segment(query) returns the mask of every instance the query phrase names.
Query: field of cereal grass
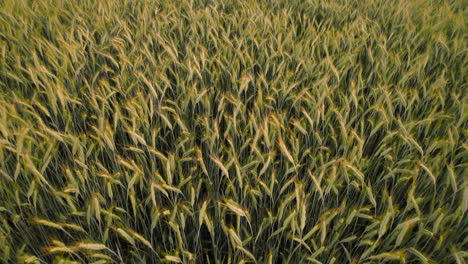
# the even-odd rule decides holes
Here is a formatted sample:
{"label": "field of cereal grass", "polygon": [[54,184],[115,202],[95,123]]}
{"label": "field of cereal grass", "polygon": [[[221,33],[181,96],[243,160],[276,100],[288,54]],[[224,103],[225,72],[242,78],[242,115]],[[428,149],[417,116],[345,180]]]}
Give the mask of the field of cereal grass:
{"label": "field of cereal grass", "polygon": [[404,0],[311,0],[183,1],[157,0],[81,0],[2,0],[0,4],[0,263],[408,263],[466,263],[468,242],[467,45],[467,1]]}

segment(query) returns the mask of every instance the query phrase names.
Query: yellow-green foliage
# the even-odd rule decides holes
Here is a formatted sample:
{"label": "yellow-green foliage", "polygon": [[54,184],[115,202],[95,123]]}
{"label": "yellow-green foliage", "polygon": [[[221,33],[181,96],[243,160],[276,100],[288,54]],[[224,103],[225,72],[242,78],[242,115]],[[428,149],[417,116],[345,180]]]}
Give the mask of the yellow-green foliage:
{"label": "yellow-green foliage", "polygon": [[1,0],[0,5],[0,263],[280,263],[465,263],[467,256],[468,219],[467,142],[467,1],[411,0],[245,0],[105,0]]}

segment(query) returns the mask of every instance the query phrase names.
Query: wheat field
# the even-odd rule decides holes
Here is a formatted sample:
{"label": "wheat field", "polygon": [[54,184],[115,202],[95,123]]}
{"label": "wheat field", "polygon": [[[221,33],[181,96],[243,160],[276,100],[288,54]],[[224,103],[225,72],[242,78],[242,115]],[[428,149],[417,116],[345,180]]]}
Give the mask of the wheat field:
{"label": "wheat field", "polygon": [[6,0],[0,1],[0,263],[331,263],[467,263],[468,257],[468,113],[467,0],[414,0],[267,0],[136,0]]}

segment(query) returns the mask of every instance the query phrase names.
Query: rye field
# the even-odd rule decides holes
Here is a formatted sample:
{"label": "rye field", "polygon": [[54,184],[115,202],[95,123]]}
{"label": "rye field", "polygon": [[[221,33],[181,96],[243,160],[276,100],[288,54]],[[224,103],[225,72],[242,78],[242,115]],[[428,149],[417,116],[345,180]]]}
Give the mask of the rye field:
{"label": "rye field", "polygon": [[0,263],[68,264],[75,263],[205,263],[209,264],[260,263],[358,264],[363,263],[467,263],[468,257],[468,36],[467,32],[468,4],[467,0],[225,0],[1,0],[0,5]]}

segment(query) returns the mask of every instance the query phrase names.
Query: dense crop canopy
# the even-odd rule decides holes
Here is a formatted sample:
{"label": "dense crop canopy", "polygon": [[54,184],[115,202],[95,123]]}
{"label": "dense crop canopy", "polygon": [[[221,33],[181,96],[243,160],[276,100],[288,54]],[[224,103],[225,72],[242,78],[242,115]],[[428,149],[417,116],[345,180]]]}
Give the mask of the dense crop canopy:
{"label": "dense crop canopy", "polygon": [[468,238],[467,61],[467,1],[409,0],[307,0],[227,0],[138,0],[1,0],[0,5],[0,263],[280,263],[466,263]]}

